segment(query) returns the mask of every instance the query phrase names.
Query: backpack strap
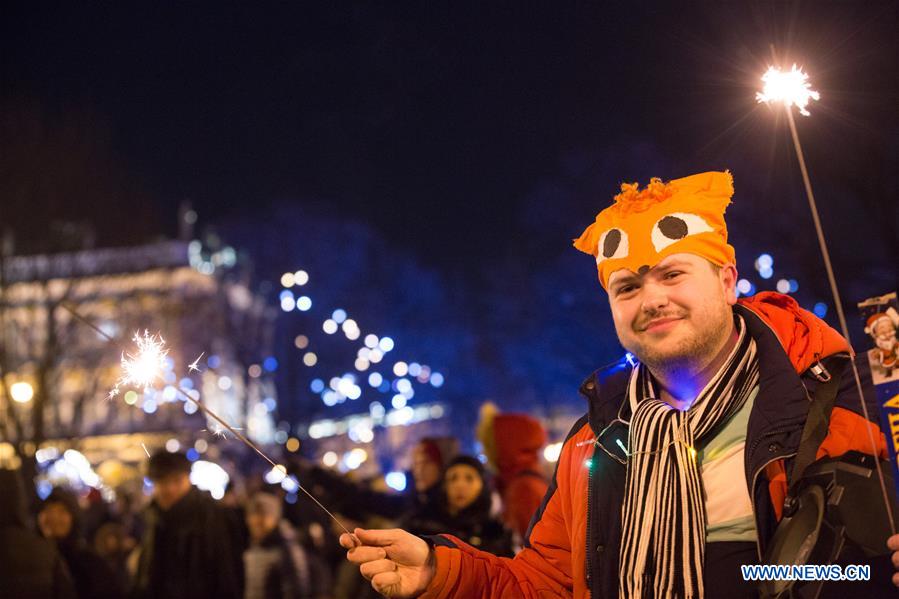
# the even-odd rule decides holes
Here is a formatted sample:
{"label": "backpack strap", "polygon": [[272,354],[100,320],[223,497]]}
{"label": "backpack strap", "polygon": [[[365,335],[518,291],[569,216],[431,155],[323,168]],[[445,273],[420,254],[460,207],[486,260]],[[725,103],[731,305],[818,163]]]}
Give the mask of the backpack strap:
{"label": "backpack strap", "polygon": [[825,359],[825,364],[818,362],[810,368],[813,374],[819,382],[811,396],[809,410],[802,433],[798,450],[794,459],[789,478],[790,497],[806,468],[815,461],[818,449],[828,433],[831,414],[847,360],[841,357],[833,356]]}

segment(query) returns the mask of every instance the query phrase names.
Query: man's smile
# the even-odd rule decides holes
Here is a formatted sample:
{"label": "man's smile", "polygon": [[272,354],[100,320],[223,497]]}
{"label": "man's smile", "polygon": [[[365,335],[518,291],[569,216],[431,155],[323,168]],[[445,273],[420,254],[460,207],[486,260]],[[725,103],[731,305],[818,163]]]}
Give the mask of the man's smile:
{"label": "man's smile", "polygon": [[641,332],[659,332],[666,331],[674,327],[678,321],[683,320],[684,317],[678,317],[672,316],[670,317],[656,318],[641,326],[637,327],[637,330]]}

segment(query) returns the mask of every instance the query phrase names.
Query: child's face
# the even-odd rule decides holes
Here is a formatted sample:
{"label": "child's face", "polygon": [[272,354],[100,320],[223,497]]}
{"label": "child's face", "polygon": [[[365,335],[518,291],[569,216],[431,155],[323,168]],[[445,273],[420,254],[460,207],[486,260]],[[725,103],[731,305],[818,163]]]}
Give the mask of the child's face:
{"label": "child's face", "polygon": [[474,467],[464,464],[458,464],[448,469],[445,475],[445,490],[449,507],[452,512],[458,512],[470,506],[479,496],[483,488],[483,481],[479,473]]}

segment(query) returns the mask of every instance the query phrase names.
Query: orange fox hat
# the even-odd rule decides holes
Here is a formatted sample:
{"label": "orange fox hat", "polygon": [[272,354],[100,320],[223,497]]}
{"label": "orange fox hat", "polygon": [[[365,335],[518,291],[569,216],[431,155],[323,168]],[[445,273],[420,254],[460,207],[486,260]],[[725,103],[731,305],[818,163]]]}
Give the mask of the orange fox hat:
{"label": "orange fox hat", "polygon": [[621,192],[613,198],[615,203],[598,214],[595,221],[573,242],[576,248],[595,257],[600,282],[606,291],[610,275],[616,270],[627,269],[637,274],[641,268],[652,268],[668,255],[679,253],[692,253],[703,257],[719,266],[735,262],[735,250],[727,241],[727,231],[724,214],[734,192],[731,173],[714,171],[697,174],[665,183],[654,177],[642,191],[637,183],[621,185]]}

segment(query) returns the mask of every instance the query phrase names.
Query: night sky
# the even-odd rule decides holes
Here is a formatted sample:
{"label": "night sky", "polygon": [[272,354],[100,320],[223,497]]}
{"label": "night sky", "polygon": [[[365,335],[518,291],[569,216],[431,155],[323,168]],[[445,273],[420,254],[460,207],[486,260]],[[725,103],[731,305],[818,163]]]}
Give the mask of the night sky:
{"label": "night sky", "polygon": [[[204,224],[253,217],[279,202],[320,202],[339,217],[365,222],[425,263],[445,270],[471,270],[499,245],[509,251],[529,241],[547,213],[555,223],[547,252],[563,252],[624,180],[680,177],[695,171],[731,168],[737,181],[736,220],[759,226],[790,197],[800,230],[810,225],[785,125],[752,98],[772,52],[806,67],[824,98],[800,124],[826,224],[847,248],[842,269],[856,268],[857,245],[864,242],[881,263],[898,252],[896,233],[897,102],[899,5],[894,2],[734,3],[598,6],[488,7],[478,4],[339,3],[326,5],[183,3],[82,3],[61,7],[28,2],[3,7],[1,99],[4,107],[4,220],[16,233],[19,251],[42,251],[53,220],[87,220],[103,246],[133,243],[175,233],[177,204],[190,199]],[[735,244],[795,243],[795,230],[735,231]],[[535,206],[548,188],[561,190],[558,206]],[[857,218],[843,218],[847,205]]]}

